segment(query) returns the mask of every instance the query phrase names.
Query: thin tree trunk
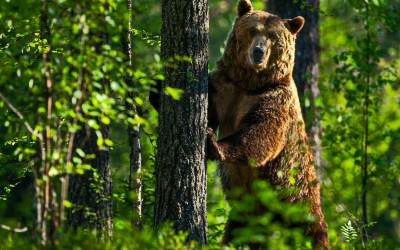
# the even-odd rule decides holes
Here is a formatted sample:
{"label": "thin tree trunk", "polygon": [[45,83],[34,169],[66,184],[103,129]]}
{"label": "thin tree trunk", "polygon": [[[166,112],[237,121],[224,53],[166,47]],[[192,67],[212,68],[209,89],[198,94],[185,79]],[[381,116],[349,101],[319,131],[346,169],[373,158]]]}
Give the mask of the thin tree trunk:
{"label": "thin tree trunk", "polygon": [[[53,84],[50,71],[50,33],[48,13],[48,4],[47,0],[41,0],[40,19],[40,35],[42,51],[43,70],[44,76],[43,92],[46,108],[46,113],[45,117],[39,116],[40,122],[45,128],[42,134],[43,140],[38,141],[39,145],[38,146],[40,154],[40,163],[35,168],[35,174],[37,178],[35,185],[35,190],[41,194],[36,194],[37,199],[36,202],[40,202],[43,204],[35,206],[41,214],[36,217],[42,221],[38,222],[40,230],[40,236],[42,246],[48,243],[46,242],[51,238],[56,226],[56,219],[57,215],[55,209],[56,204],[52,200],[54,192],[49,174],[49,172],[52,162],[53,145],[51,132],[52,122],[53,94],[52,95]],[[42,183],[38,184],[38,180],[42,180]]]}
{"label": "thin tree trunk", "polygon": [[[140,126],[134,126],[130,124],[128,128],[128,133],[130,149],[130,164],[129,187],[130,191],[135,193],[134,199],[132,203],[133,214],[133,218],[132,223],[137,228],[142,228],[142,180],[141,175],[142,171],[141,158],[140,131]],[[136,108],[132,108],[133,112],[135,112]]]}
{"label": "thin tree trunk", "polygon": [[[134,126],[130,124],[128,128],[128,137],[130,148],[130,163],[129,186],[129,190],[135,194],[134,199],[132,202],[133,216],[132,222],[135,227],[140,229],[142,226],[142,183],[141,174],[142,170],[141,159],[140,130],[140,126]],[[136,110],[134,107],[132,110]]]}
{"label": "thin tree trunk", "polygon": [[[133,217],[132,224],[137,228],[141,228],[142,224],[142,183],[141,174],[142,170],[141,157],[140,130],[140,125],[136,125],[128,124],[128,138],[130,149],[130,163],[129,186],[129,191],[136,193],[133,202],[132,200]],[[129,12],[128,29],[126,33],[127,34],[123,34],[123,45],[124,51],[128,59],[127,63],[129,68],[132,69],[133,64],[132,37],[132,10],[133,6],[132,0],[127,0],[128,14]],[[135,117],[138,113],[138,108],[132,103],[127,102],[126,105],[129,117]],[[126,77],[125,81],[128,86],[133,87],[132,76],[128,74]],[[133,102],[134,93],[129,93],[129,97]]]}
{"label": "thin tree trunk", "polygon": [[161,52],[163,60],[169,63],[164,69],[165,73],[165,80],[163,84],[163,89],[167,86],[184,90],[183,94],[179,100],[175,100],[170,96],[161,94],[161,105],[159,113],[159,134],[156,161],[156,176],[155,227],[157,228],[164,222],[171,221],[177,231],[189,231],[189,240],[196,240],[202,244],[207,244],[206,199],[206,181],[205,146],[207,119],[207,85],[208,71],[207,67],[208,55],[208,0],[162,0],[162,23]]}
{"label": "thin tree trunk", "polygon": [[366,10],[366,17],[365,26],[367,33],[366,41],[367,43],[367,56],[368,68],[365,85],[364,105],[363,110],[364,125],[363,146],[363,157],[361,166],[362,178],[361,194],[362,210],[362,217],[363,229],[364,229],[362,233],[363,243],[369,240],[367,227],[368,223],[368,209],[367,201],[368,181],[369,175],[368,171],[369,159],[368,153],[369,141],[369,109],[370,101],[369,95],[370,91],[371,77],[370,73],[372,69],[370,66],[372,62],[370,55],[371,43],[371,35],[369,19],[370,11],[368,2],[364,2]]}
{"label": "thin tree trunk", "polygon": [[[33,168],[33,173],[35,178],[34,185],[34,189],[35,195],[34,199],[35,205],[35,219],[34,226],[35,234],[38,238],[40,242],[40,244],[45,245],[47,241],[47,232],[43,231],[43,194],[42,190],[43,190],[42,186],[43,186],[40,181],[41,177],[40,170],[41,161],[39,157],[38,158],[38,162],[35,162]],[[41,142],[36,142],[39,143]],[[40,151],[39,147],[38,148]]]}
{"label": "thin tree trunk", "polygon": [[[308,134],[312,146],[314,158],[314,162],[317,167],[321,165],[321,136],[320,113],[315,101],[320,95],[318,84],[319,76],[320,51],[319,28],[319,0],[266,0],[266,10],[283,18],[291,18],[302,15],[305,19],[305,24],[296,41],[296,54],[294,72],[294,77],[299,93],[303,112],[307,122]],[[306,107],[306,99],[309,99],[309,107]]]}

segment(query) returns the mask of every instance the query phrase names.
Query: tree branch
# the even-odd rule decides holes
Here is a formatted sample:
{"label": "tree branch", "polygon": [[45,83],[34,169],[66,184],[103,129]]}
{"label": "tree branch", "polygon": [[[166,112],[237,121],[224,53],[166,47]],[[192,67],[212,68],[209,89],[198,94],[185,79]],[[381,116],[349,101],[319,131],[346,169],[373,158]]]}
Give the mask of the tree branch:
{"label": "tree branch", "polygon": [[2,100],[8,107],[11,111],[17,115],[17,116],[23,123],[29,132],[33,135],[38,136],[39,140],[43,140],[42,139],[40,135],[40,134],[35,133],[35,132],[32,128],[28,122],[22,114],[23,113],[19,112],[17,108],[0,92],[0,100]]}
{"label": "tree branch", "polygon": [[17,233],[23,233],[28,231],[28,227],[18,228],[12,228],[8,226],[1,224],[0,223],[0,228],[5,230],[10,231]]}

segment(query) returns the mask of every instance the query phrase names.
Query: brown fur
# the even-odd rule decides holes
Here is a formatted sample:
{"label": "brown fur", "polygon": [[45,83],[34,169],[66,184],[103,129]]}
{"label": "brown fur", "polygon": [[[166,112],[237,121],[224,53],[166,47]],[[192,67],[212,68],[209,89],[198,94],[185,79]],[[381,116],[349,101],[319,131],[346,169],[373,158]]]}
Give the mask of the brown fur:
{"label": "brown fur", "polygon": [[[221,168],[221,175],[223,187],[229,201],[230,197],[230,191],[238,187],[251,193],[251,184],[256,179],[268,180],[272,185],[287,188],[295,188],[299,191],[282,195],[282,199],[289,202],[297,202],[304,201],[309,203],[311,209],[310,213],[316,217],[316,222],[309,226],[308,230],[314,241],[314,248],[323,248],[328,246],[327,235],[327,229],[321,209],[319,187],[312,161],[312,155],[308,143],[295,84],[292,77],[294,62],[296,33],[301,29],[304,19],[299,17],[291,20],[283,20],[276,16],[263,11],[253,11],[251,4],[248,0],[240,0],[238,7],[238,15],[228,39],[224,55],[219,61],[216,68],[210,76],[209,105],[210,126],[208,138],[208,149],[210,158],[222,161]],[[267,37],[269,48],[265,54],[263,64],[253,65],[249,56],[255,36],[263,36]],[[235,222],[229,221],[226,228],[225,241],[229,241]],[[289,182],[290,172],[292,168],[297,168],[294,185]],[[219,127],[222,139],[218,142],[212,130]]]}

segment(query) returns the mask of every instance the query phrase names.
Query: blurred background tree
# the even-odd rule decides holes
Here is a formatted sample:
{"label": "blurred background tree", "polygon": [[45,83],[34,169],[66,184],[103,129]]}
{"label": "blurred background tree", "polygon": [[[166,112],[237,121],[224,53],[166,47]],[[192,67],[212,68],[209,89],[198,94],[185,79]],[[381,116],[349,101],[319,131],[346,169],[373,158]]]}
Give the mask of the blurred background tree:
{"label": "blurred background tree", "polygon": [[296,42],[296,49],[294,75],[294,79],[296,83],[302,108],[303,114],[307,127],[308,134],[313,151],[314,161],[318,172],[320,171],[319,166],[321,166],[321,135],[320,114],[318,106],[320,102],[319,79],[320,72],[319,68],[320,58],[320,43],[319,20],[319,14],[320,4],[319,0],[309,0],[305,1],[289,0],[284,1],[270,0],[266,0],[265,3],[267,11],[275,14],[283,18],[289,19],[298,16],[304,17],[306,21],[301,31],[301,35],[298,35]]}

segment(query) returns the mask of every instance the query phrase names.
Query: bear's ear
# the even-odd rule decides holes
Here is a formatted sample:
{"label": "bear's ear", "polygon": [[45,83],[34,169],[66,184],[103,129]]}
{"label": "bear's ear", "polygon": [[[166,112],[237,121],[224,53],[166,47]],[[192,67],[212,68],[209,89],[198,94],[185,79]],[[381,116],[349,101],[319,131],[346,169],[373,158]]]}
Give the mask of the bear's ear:
{"label": "bear's ear", "polygon": [[240,17],[248,13],[253,11],[253,9],[252,4],[250,0],[239,0],[238,6],[237,7],[237,11],[238,17]]}
{"label": "bear's ear", "polygon": [[299,16],[292,19],[285,19],[283,20],[285,24],[285,25],[288,29],[293,35],[297,34],[302,28],[305,22],[305,20],[303,17]]}

